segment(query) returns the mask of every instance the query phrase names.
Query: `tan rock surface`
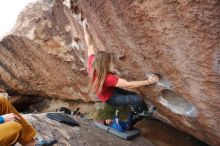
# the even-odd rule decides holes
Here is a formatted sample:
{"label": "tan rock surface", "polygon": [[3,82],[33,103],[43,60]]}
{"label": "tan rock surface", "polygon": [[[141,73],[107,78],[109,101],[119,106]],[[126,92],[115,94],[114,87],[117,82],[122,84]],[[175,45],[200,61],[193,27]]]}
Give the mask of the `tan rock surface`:
{"label": "tan rock surface", "polygon": [[46,139],[50,139],[53,138],[57,139],[58,143],[54,146],[108,146],[153,146],[153,145],[150,141],[145,138],[141,136],[138,137],[130,141],[128,141],[121,139],[106,132],[94,126],[92,121],[82,118],[74,118],[76,121],[80,123],[80,127],[71,127],[49,119],[45,117],[45,114],[28,114],[30,115],[25,115],[25,118],[29,120],[31,124],[35,127],[39,135]]}
{"label": "tan rock surface", "polygon": [[12,93],[17,92],[20,94],[47,96],[55,98],[68,99],[80,99],[85,100],[90,99],[87,93],[85,78],[85,73],[78,71],[77,77],[76,75],[68,62],[60,59],[59,58],[49,54],[43,49],[43,46],[28,39],[24,37],[12,36],[6,36],[2,41],[0,45],[0,50],[1,66],[0,70],[1,74],[1,82],[5,87],[8,93]]}

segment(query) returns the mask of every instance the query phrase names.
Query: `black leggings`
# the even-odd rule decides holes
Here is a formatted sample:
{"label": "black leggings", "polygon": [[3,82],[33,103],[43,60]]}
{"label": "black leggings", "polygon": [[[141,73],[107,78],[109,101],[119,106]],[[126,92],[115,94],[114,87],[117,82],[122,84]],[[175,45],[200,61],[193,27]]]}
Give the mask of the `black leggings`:
{"label": "black leggings", "polygon": [[138,122],[144,118],[141,116],[139,116],[135,118],[133,116],[133,112],[129,112],[127,123],[129,127],[129,129],[133,127],[133,125],[134,125]]}
{"label": "black leggings", "polygon": [[119,88],[115,88],[113,92],[113,94],[107,102],[109,104],[113,106],[128,106],[136,113],[142,113],[144,111],[148,111],[148,108],[146,104],[139,95],[134,92],[133,92]]}

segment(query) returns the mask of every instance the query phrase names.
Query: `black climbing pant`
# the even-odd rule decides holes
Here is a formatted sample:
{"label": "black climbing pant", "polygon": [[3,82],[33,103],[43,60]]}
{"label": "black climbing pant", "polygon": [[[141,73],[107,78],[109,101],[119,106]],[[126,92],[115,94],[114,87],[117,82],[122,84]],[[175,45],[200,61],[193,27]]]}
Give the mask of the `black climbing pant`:
{"label": "black climbing pant", "polygon": [[129,112],[128,117],[127,123],[129,127],[129,129],[133,127],[133,125],[134,125],[138,122],[144,118],[145,117],[139,116],[134,117],[134,113],[133,112]]}
{"label": "black climbing pant", "polygon": [[148,111],[148,108],[146,104],[140,96],[134,92],[126,90],[119,88],[115,88],[113,92],[113,95],[109,98],[111,99],[107,100],[107,103],[113,106],[128,106],[136,113],[142,113],[144,111]]}

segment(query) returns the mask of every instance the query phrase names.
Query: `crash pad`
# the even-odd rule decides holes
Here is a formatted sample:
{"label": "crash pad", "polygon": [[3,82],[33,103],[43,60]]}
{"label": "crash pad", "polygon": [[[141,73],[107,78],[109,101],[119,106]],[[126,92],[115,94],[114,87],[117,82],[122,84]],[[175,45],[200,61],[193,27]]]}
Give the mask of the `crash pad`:
{"label": "crash pad", "polygon": [[114,129],[109,126],[104,125],[103,122],[104,121],[94,121],[94,125],[97,126],[97,127],[102,129],[109,133],[121,138],[124,139],[128,140],[136,137],[139,135],[140,135],[141,131],[139,129],[135,128],[129,129],[131,130],[127,130],[124,132],[120,132]]}

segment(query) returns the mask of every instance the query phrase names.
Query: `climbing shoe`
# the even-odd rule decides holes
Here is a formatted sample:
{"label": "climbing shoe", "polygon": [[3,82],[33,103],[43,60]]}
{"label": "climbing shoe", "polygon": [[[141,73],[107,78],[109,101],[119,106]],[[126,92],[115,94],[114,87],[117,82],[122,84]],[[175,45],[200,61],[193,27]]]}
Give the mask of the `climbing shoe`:
{"label": "climbing shoe", "polygon": [[137,115],[147,117],[150,115],[148,111],[145,110],[140,113],[137,113]]}
{"label": "climbing shoe", "polygon": [[149,114],[153,114],[156,110],[156,107],[154,105],[150,104],[148,104],[148,112]]}
{"label": "climbing shoe", "polygon": [[36,138],[37,143],[36,146],[51,146],[57,143],[57,140],[56,139],[48,140],[49,141],[42,139],[44,138]]}
{"label": "climbing shoe", "polygon": [[144,110],[140,113],[137,113],[137,115],[147,117],[151,117],[156,110],[156,107],[154,106],[150,106],[149,108],[148,106],[148,111]]}

